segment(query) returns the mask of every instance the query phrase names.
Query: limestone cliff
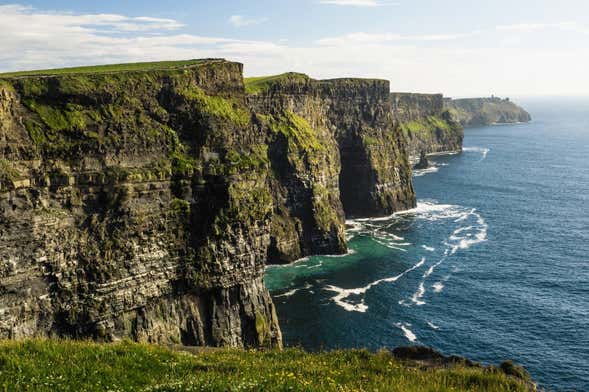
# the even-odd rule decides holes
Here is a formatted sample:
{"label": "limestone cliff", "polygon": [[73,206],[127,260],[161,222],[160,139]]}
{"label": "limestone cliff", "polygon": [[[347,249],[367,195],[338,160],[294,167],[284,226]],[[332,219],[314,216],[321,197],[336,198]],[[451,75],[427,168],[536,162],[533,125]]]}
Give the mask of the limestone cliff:
{"label": "limestone cliff", "polygon": [[386,82],[370,80],[317,81],[297,76],[245,93],[241,64],[218,60],[198,60],[185,62],[120,65],[0,76],[0,337],[64,336],[114,340],[127,337],[140,341],[220,346],[281,346],[281,335],[272,301],[262,282],[266,262],[287,262],[313,253],[341,253],[345,251],[344,210],[346,215],[383,215],[416,205],[404,140],[393,126]]}
{"label": "limestone cliff", "polygon": [[272,205],[268,185],[270,178],[265,138],[246,106],[240,64],[221,61],[196,61],[183,66],[145,71],[100,72],[37,77],[16,77],[2,80],[0,125],[1,166],[0,221],[0,337],[53,336],[90,337],[107,340],[128,337],[141,341],[223,346],[277,346],[282,341],[272,301],[262,281],[271,227]]}
{"label": "limestone cliff", "polygon": [[389,98],[389,82],[384,80],[354,79],[314,80],[302,74],[291,73],[271,77],[253,78],[246,80],[252,106],[259,112],[272,114],[275,110],[285,110],[303,118],[324,137],[334,139],[337,145],[337,151],[329,152],[341,167],[339,171],[339,194],[347,217],[381,216],[413,207],[416,201],[411,178],[411,169],[407,159],[405,141],[393,122]]}
{"label": "limestone cliff", "polygon": [[411,161],[417,161],[422,152],[429,154],[436,153],[461,151],[464,133],[462,127],[451,115],[449,111],[445,109],[443,96],[438,94],[391,93],[390,97],[393,114],[396,123],[401,129],[407,144]]}
{"label": "limestone cliff", "polygon": [[531,118],[530,114],[507,98],[503,99],[496,97],[489,98],[455,99],[457,100],[445,99],[445,105],[451,112],[456,119],[465,127],[487,126],[486,125],[511,123],[530,122]]}

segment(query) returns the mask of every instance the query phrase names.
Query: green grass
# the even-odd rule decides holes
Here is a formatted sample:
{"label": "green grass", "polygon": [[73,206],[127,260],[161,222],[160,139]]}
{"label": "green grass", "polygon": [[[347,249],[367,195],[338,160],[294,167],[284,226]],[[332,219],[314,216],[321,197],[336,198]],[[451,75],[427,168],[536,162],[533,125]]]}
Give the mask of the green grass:
{"label": "green grass", "polygon": [[526,391],[525,384],[497,370],[457,366],[449,368],[427,368],[398,361],[389,352],[370,353],[361,349],[311,354],[298,349],[289,349],[282,352],[270,352],[227,350],[207,350],[194,354],[175,352],[160,347],[126,342],[115,344],[46,340],[30,340],[22,342],[7,341],[0,343],[0,389],[6,391],[151,391],[168,392],[191,391],[442,391]]}
{"label": "green grass", "polygon": [[131,63],[89,66],[75,67],[67,68],[39,70],[0,73],[0,78],[8,78],[30,76],[47,76],[71,74],[84,74],[111,73],[133,71],[143,71],[186,68],[192,66],[224,61],[220,59],[192,59],[194,60],[172,61],[150,62]]}
{"label": "green grass", "polygon": [[244,127],[250,123],[251,117],[251,113],[242,106],[230,99],[227,99],[220,96],[208,95],[200,88],[195,86],[191,86],[178,91],[182,96],[197,103],[203,112],[212,116],[225,119],[237,125]]}
{"label": "green grass", "polygon": [[308,152],[315,151],[323,151],[325,148],[318,139],[316,131],[311,126],[307,120],[291,111],[286,110],[280,115],[267,115],[257,114],[258,118],[270,126],[271,130],[276,133],[281,133],[291,142],[302,148],[303,150]]}
{"label": "green grass", "polygon": [[420,137],[425,140],[433,138],[436,130],[441,130],[447,133],[459,132],[461,128],[452,124],[440,116],[427,116],[429,117],[420,118],[419,120],[415,120],[401,124],[401,128],[405,134],[409,134]]}
{"label": "green grass", "polygon": [[283,81],[305,81],[310,79],[307,75],[299,73],[290,72],[277,75],[256,77],[244,78],[246,93],[251,94],[256,94],[265,91],[274,84]]}

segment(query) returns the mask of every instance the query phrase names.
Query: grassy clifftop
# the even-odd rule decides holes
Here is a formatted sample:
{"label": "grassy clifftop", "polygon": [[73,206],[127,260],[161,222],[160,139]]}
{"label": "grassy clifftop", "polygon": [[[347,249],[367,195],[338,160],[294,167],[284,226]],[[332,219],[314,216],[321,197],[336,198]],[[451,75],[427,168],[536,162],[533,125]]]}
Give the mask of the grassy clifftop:
{"label": "grassy clifftop", "polygon": [[47,76],[77,74],[94,74],[120,72],[137,71],[146,71],[161,70],[180,69],[193,66],[226,61],[222,59],[192,59],[194,60],[170,61],[151,62],[129,63],[90,66],[74,67],[56,69],[37,70],[1,73],[0,78],[8,78],[30,76]]}
{"label": "grassy clifftop", "polygon": [[0,389],[8,391],[155,391],[165,392],[186,391],[527,391],[530,385],[495,368],[467,367],[463,364],[437,366],[398,360],[389,352],[370,353],[364,350],[339,351],[313,354],[292,348],[281,352],[273,351],[206,350],[193,353],[178,352],[155,346],[130,343],[104,344],[64,341],[30,340],[22,342],[0,342]]}

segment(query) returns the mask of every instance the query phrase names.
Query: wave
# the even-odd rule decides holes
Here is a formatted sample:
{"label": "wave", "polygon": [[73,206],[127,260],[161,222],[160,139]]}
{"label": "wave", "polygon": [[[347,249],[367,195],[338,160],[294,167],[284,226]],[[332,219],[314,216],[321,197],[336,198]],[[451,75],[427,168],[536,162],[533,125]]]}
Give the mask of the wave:
{"label": "wave", "polygon": [[300,290],[297,288],[291,290],[279,295],[275,295],[274,298],[287,297],[289,297],[297,293]]}
{"label": "wave", "polygon": [[[441,293],[444,289],[444,284],[449,278],[452,272],[444,279],[437,277],[429,283],[440,265],[451,260],[455,254],[487,240],[488,225],[483,217],[476,209],[450,204],[441,204],[434,200],[420,200],[415,208],[395,213],[387,217],[347,220],[348,233],[352,236],[367,236],[375,243],[401,253],[410,250],[418,253],[417,262],[397,275],[376,280],[361,287],[343,288],[328,282],[321,284],[322,290],[334,292],[329,300],[346,311],[364,313],[369,309],[365,297],[367,292],[376,286],[385,283],[393,283],[415,270],[426,267],[416,278],[415,288],[405,298],[400,298],[399,304],[406,306],[421,306],[426,304],[427,293]],[[442,221],[446,238],[435,247],[423,244],[415,244],[399,235],[398,227],[415,221],[431,226],[430,222]],[[303,263],[308,268],[323,268],[321,259],[318,264],[314,258],[312,263]],[[287,297],[296,293],[291,290],[276,297]],[[347,255],[331,256],[332,257],[343,257]],[[354,253],[351,249],[346,255]]]}
{"label": "wave", "polygon": [[482,156],[480,160],[477,162],[480,162],[484,160],[487,156],[490,151],[490,149],[489,148],[479,147],[463,147],[463,151],[466,152],[476,152],[482,154]]}
{"label": "wave", "polygon": [[435,330],[439,330],[437,329],[441,328],[430,321],[427,322],[427,323],[429,327]]}
{"label": "wave", "polygon": [[405,323],[397,323],[396,326],[402,330],[404,334],[405,337],[411,342],[415,342],[417,339],[416,335],[408,328],[412,325],[411,324]]}
{"label": "wave", "polygon": [[420,267],[425,264],[426,260],[427,259],[423,258],[420,261],[410,268],[395,276],[374,281],[363,287],[348,289],[341,288],[336,286],[330,285],[324,287],[325,290],[337,293],[332,299],[337,305],[350,312],[354,311],[357,312],[364,313],[368,310],[368,306],[365,303],[365,299],[362,297],[358,303],[354,303],[345,300],[353,295],[362,296],[370,289],[382,283],[391,283],[396,281],[408,273]]}
{"label": "wave", "polygon": [[[440,219],[453,219],[454,223],[462,224],[453,231],[444,243],[446,247],[442,256],[437,262],[433,264],[424,272],[416,290],[410,299],[413,304],[417,306],[421,306],[427,304],[423,299],[427,291],[426,288],[426,281],[443,262],[449,257],[455,254],[460,250],[465,250],[476,244],[486,241],[487,237],[488,226],[483,217],[478,213],[476,209],[465,209],[464,207],[448,205],[438,205],[434,203],[429,202],[419,204],[416,209],[404,212],[405,213],[414,213],[425,219],[433,221]],[[442,291],[444,286],[440,281],[432,285],[434,292],[438,293]],[[408,306],[406,301],[400,301],[400,303]]]}
{"label": "wave", "polygon": [[346,257],[353,254],[357,253],[356,250],[352,249],[348,249],[346,253],[337,255],[325,255],[322,257],[333,258],[339,258]]}
{"label": "wave", "polygon": [[432,166],[425,169],[414,169],[413,172],[413,176],[415,177],[419,177],[423,176],[427,174],[435,173],[439,171],[439,167],[435,165]]}

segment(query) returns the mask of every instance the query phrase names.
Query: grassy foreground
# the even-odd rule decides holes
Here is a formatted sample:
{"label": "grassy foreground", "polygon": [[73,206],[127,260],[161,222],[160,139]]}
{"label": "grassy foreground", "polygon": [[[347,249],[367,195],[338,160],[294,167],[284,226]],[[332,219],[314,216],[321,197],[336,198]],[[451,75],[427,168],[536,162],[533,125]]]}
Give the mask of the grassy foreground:
{"label": "grassy foreground", "polygon": [[227,350],[210,350],[192,354],[174,351],[161,347],[127,342],[112,344],[46,340],[30,340],[22,342],[8,341],[0,343],[0,386],[3,391],[242,391],[472,391],[526,391],[525,384],[496,370],[457,366],[450,368],[434,368],[398,361],[388,352],[371,353],[363,350],[340,351],[312,354],[296,349],[289,349],[282,352],[270,352]]}

